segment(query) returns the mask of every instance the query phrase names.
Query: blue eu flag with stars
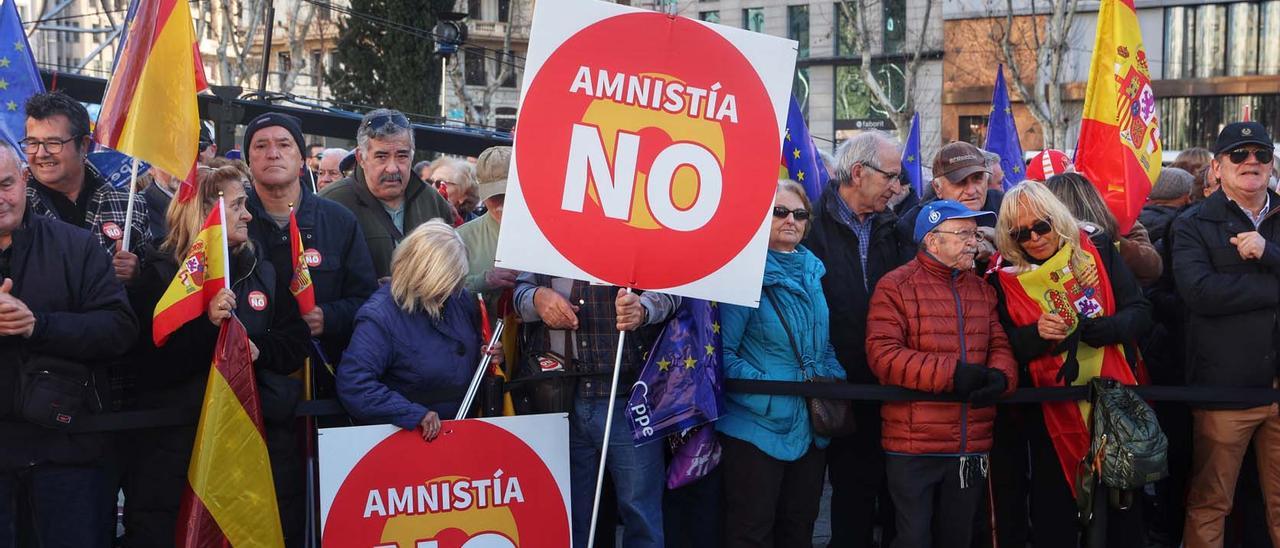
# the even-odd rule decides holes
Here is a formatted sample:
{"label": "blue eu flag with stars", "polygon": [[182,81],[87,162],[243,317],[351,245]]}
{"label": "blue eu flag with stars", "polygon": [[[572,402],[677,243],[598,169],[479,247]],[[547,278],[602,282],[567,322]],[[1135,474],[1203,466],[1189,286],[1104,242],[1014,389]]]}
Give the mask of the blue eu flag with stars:
{"label": "blue eu flag with stars", "polygon": [[721,416],[721,371],[722,355],[718,303],[684,297],[680,306],[664,328],[651,350],[630,396],[626,410],[632,426],[634,440],[637,445],[656,440],[717,419]]}
{"label": "blue eu flag with stars", "polygon": [[903,154],[901,159],[904,181],[909,183],[918,198],[923,200],[924,192],[924,186],[920,148],[920,125],[919,114],[917,111],[913,116],[907,141],[904,147]]}
{"label": "blue eu flag with stars", "polygon": [[818,154],[804,120],[803,114],[797,101],[794,96],[790,98],[790,104],[783,144],[782,165],[786,170],[789,178],[801,184],[804,188],[811,202],[816,202],[829,180],[829,175]]}
{"label": "blue eu flag with stars", "polygon": [[16,5],[16,0],[4,0],[4,5],[0,12],[0,137],[14,146],[23,154],[17,143],[25,137],[25,102],[32,96],[45,90],[24,31]]}
{"label": "blue eu flag with stars", "polygon": [[985,150],[999,155],[1004,176],[1002,187],[1005,191],[1025,179],[1025,164],[1017,130],[1011,109],[1008,91],[1003,72],[1003,65],[999,66],[992,103],[992,110],[989,118],[987,139],[984,146]]}

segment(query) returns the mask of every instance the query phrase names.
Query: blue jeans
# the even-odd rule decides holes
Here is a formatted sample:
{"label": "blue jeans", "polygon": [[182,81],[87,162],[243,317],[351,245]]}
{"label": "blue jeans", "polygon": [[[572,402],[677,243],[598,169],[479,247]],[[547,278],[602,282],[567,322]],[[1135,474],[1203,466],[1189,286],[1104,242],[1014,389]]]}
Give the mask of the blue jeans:
{"label": "blue jeans", "polygon": [[[105,477],[98,467],[86,466],[40,465],[21,470],[0,472],[0,548],[11,548],[17,544],[16,533],[21,528],[29,539],[44,548],[91,548],[108,546],[111,533],[108,523],[103,521],[108,514],[101,508]],[[32,523],[18,523],[19,505],[26,507]]]}
{"label": "blue jeans", "polygon": [[[620,393],[615,406],[606,467],[616,487],[619,517],[624,524],[623,548],[662,548],[664,544],[663,531],[662,500],[665,483],[663,444],[655,442],[636,448],[624,409],[626,400]],[[570,449],[572,516],[573,539],[575,548],[585,547],[588,539],[608,402],[607,398],[575,398],[573,411],[570,415]]]}

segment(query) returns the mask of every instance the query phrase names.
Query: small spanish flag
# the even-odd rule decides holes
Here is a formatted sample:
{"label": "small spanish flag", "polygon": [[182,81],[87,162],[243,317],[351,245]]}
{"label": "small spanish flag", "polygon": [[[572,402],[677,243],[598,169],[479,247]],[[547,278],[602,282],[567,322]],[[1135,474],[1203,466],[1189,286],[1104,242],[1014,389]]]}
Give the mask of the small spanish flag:
{"label": "small spanish flag", "polygon": [[183,260],[178,266],[178,271],[156,306],[153,315],[153,341],[157,347],[163,346],[170,334],[186,323],[205,314],[209,303],[219,290],[227,286],[229,265],[223,215],[223,205],[221,198],[210,213]]}
{"label": "small spanish flag", "polygon": [[300,232],[293,207],[291,208],[289,222],[292,267],[293,269],[289,287],[291,293],[297,301],[300,313],[304,315],[310,312],[316,307],[314,291]]}

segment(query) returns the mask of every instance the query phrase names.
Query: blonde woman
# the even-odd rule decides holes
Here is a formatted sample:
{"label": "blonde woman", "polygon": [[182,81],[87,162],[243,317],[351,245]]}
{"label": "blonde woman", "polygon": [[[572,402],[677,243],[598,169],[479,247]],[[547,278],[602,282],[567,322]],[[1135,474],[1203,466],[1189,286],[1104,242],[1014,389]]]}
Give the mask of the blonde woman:
{"label": "blonde woman", "polygon": [[[1109,376],[1134,385],[1135,341],[1149,330],[1151,307],[1109,236],[1091,224],[1081,224],[1042,182],[1026,181],[1011,189],[1004,198],[996,226],[997,246],[1005,265],[990,278],[997,291],[999,313],[1024,380],[1037,387],[1084,385],[1094,376]],[[1030,457],[1030,521],[1035,524],[1033,546],[1080,546],[1074,498],[1076,466],[1083,456],[1078,448],[1088,446],[1088,432],[1076,402],[1051,402],[1025,408],[1020,426],[996,430],[1006,434],[993,451],[992,468],[1019,469],[1015,462],[1002,462],[999,455]],[[1108,544],[1115,546],[1141,546],[1142,524],[1139,506],[1123,512],[1114,510],[1107,524]],[[1012,515],[1013,510],[1026,509],[1027,493],[1009,493],[1002,484],[994,496],[998,515]],[[1025,545],[1027,539],[1001,539],[1001,544]]]}
{"label": "blonde woman", "polygon": [[[424,439],[430,441],[439,434],[442,419],[453,418],[482,354],[479,308],[475,296],[462,288],[469,267],[464,244],[453,228],[438,219],[420,225],[400,243],[391,261],[391,281],[375,292],[357,313],[354,333],[336,373],[339,399],[353,417],[366,422],[390,423],[408,430],[420,429]],[[501,360],[500,348],[493,349],[495,362]]]}

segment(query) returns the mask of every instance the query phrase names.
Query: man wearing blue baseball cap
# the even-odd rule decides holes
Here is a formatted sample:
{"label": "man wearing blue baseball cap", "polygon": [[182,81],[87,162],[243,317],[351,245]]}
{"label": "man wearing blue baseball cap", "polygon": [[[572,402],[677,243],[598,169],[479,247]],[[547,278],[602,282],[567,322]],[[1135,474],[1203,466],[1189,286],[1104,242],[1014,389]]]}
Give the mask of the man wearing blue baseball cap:
{"label": "man wearing blue baseball cap", "polygon": [[882,384],[939,394],[955,394],[957,402],[910,401],[886,402],[882,408],[882,443],[885,450],[888,487],[896,509],[896,536],[893,546],[970,546],[975,514],[985,488],[996,410],[993,404],[1016,387],[1017,365],[998,315],[995,290],[973,272],[979,237],[977,219],[993,213],[972,210],[959,202],[942,199],[921,206],[913,231],[918,250],[913,259],[883,277],[873,293],[867,323],[867,362]]}

